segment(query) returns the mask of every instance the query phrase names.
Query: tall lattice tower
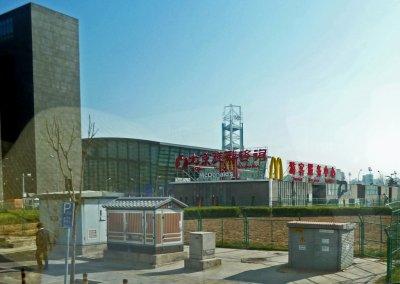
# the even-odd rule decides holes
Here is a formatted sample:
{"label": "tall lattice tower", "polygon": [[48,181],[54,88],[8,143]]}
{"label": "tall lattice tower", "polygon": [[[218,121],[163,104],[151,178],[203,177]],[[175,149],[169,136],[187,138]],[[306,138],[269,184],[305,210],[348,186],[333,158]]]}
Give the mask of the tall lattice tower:
{"label": "tall lattice tower", "polygon": [[222,150],[243,150],[243,128],[242,117],[241,106],[231,105],[224,107],[222,127]]}

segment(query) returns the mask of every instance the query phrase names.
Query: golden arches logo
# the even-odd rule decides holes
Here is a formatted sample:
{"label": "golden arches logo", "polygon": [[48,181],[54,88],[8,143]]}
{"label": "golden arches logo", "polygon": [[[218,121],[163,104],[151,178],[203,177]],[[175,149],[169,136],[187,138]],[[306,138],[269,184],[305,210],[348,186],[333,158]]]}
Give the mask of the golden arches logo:
{"label": "golden arches logo", "polygon": [[269,178],[271,179],[278,180],[282,180],[283,178],[283,171],[282,162],[281,158],[279,158],[271,157],[271,159],[269,169]]}
{"label": "golden arches logo", "polygon": [[235,170],[235,166],[234,161],[225,161],[224,166],[226,167],[224,167],[226,171],[233,171]]}

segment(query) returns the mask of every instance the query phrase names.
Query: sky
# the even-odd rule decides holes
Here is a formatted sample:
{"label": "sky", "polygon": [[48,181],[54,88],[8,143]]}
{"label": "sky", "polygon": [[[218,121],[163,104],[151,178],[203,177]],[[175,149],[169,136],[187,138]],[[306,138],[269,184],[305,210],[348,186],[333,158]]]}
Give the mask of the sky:
{"label": "sky", "polygon": [[[98,137],[128,137],[215,148],[221,148],[221,127],[223,107],[232,103],[242,107],[244,127],[244,142],[246,147],[267,146],[270,155],[279,156],[284,159],[333,165],[356,176],[361,168],[366,173],[368,166],[387,175],[395,171],[400,172],[400,153],[398,149],[400,138],[400,1],[221,1],[200,1],[64,0],[38,0],[34,2],[77,18],[80,23],[80,45],[82,124],[85,130],[89,113],[99,129]],[[0,0],[0,14],[28,2],[20,0]]]}

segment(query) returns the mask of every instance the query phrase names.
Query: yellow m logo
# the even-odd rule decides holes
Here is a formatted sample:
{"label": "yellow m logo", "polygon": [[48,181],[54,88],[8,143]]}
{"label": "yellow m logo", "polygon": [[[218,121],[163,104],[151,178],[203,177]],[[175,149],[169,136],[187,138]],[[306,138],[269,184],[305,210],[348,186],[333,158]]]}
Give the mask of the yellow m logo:
{"label": "yellow m logo", "polygon": [[269,171],[269,178],[271,179],[278,180],[282,180],[283,178],[283,171],[282,162],[281,158],[277,157],[279,158],[272,157],[270,162]]}
{"label": "yellow m logo", "polygon": [[232,161],[226,161],[225,164],[226,170],[229,171],[234,171],[234,162]]}

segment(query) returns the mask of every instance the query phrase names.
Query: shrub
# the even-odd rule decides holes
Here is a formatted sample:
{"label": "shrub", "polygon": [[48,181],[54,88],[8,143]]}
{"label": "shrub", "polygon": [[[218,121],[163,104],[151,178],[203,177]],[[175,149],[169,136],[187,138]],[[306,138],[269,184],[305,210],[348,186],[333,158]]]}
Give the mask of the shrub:
{"label": "shrub", "polygon": [[10,211],[1,212],[0,215],[0,225],[16,224],[27,223],[38,222],[39,220],[39,211],[37,210],[8,210]]}
{"label": "shrub", "polygon": [[186,208],[184,212],[185,216],[185,219],[210,218],[222,218],[246,216],[249,217],[266,217],[271,216],[271,209],[272,211],[272,216],[279,217],[291,217],[324,216],[347,216],[370,215],[391,215],[391,210],[387,207],[345,207],[313,206],[298,206],[276,207],[271,208],[266,206],[256,206],[254,207],[196,207]]}
{"label": "shrub", "polygon": [[214,206],[216,207],[201,207],[195,208],[197,207],[186,208],[184,212],[184,218],[187,219],[198,219],[199,217],[204,218],[221,218],[236,217],[240,217],[241,212],[239,207],[220,207]]}
{"label": "shrub", "polygon": [[271,209],[270,207],[262,206],[257,206],[255,207],[245,207],[241,208],[242,214],[243,216],[252,217],[266,217],[271,215]]}

